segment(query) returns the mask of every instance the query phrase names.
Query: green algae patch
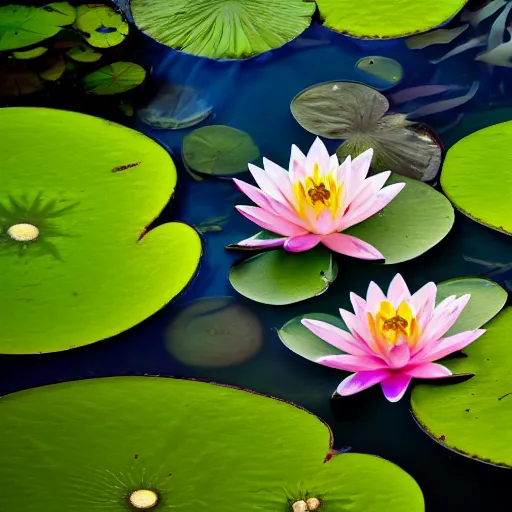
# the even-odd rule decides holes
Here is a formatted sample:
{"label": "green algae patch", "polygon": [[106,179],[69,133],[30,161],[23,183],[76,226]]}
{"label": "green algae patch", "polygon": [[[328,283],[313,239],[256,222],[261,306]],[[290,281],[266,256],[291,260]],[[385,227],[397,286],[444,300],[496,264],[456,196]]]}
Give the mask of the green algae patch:
{"label": "green algae patch", "polygon": [[95,117],[69,112],[37,108],[8,108],[0,110],[0,148],[3,158],[0,188],[0,274],[1,304],[4,312],[0,337],[0,353],[17,354],[58,351],[88,344],[117,334],[142,321],[165,305],[185,287],[195,273],[201,253],[201,242],[196,231],[183,223],[167,223],[145,232],[167,203],[175,188],[177,175],[173,161],[165,150],[150,139],[135,131]]}

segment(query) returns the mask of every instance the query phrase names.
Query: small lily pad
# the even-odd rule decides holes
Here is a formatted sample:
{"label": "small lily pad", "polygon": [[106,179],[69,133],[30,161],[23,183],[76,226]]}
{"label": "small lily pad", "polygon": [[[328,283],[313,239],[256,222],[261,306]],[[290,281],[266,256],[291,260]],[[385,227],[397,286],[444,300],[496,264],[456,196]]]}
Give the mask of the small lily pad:
{"label": "small lily pad", "polygon": [[225,367],[243,363],[256,355],[263,345],[263,328],[257,316],[232,297],[204,297],[193,302],[178,313],[167,330],[166,335],[168,349],[175,359],[187,365],[203,367]]}
{"label": "small lily pad", "polygon": [[441,164],[441,147],[429,130],[423,126],[407,120],[404,114],[386,114],[389,109],[389,102],[379,91],[365,85],[352,82],[333,81],[312,86],[302,91],[292,100],[291,107],[292,114],[302,127],[313,134],[332,139],[344,139],[345,141],[337,150],[338,157],[342,159],[349,155],[355,157],[370,147],[374,148],[373,170],[390,170],[399,174],[428,181],[435,177]]}
{"label": "small lily pad", "polygon": [[18,97],[34,93],[44,89],[44,85],[37,73],[30,71],[22,71],[6,70],[0,69],[0,97]]}
{"label": "small lily pad", "polygon": [[436,386],[418,385],[414,387],[411,397],[412,412],[419,424],[432,438],[441,442],[444,446],[465,456],[491,464],[512,468],[512,432],[510,428],[512,421],[512,409],[510,405],[512,386],[512,374],[510,370],[510,361],[512,357],[512,308],[507,308],[486,326],[487,331],[482,337],[464,350],[465,358],[448,359],[442,363],[451,369],[453,373],[471,373],[475,375],[467,381],[453,385],[440,385]]}
{"label": "small lily pad", "polygon": [[172,159],[162,147],[140,133],[102,119],[72,112],[40,108],[0,108],[0,152],[3,156],[0,186],[0,307],[9,314],[3,316],[0,334],[0,354],[22,354],[58,351],[89,344],[119,333],[144,320],[164,306],[184,289],[196,272],[202,250],[200,238],[194,229],[182,223],[166,223],[152,229],[147,229],[168,202],[175,188],[177,175]]}
{"label": "small lily pad", "polygon": [[51,58],[48,62],[49,66],[43,71],[38,74],[43,79],[47,81],[55,81],[59,80],[66,70],[66,62],[61,54],[59,54],[56,56]]}
{"label": "small lily pad", "polygon": [[78,62],[89,63],[96,62],[101,59],[102,55],[101,53],[96,52],[90,47],[86,45],[78,45],[69,49],[66,53],[67,56],[74,60]]}
{"label": "small lily pad", "polygon": [[393,264],[414,259],[427,251],[441,241],[450,231],[454,222],[454,210],[447,198],[425,183],[401,176],[392,175],[386,184],[405,182],[406,186],[395,199],[388,204],[382,211],[359,224],[348,229],[346,233],[361,239],[378,249],[385,257],[385,264]]}
{"label": "small lily pad", "polygon": [[448,150],[441,174],[441,187],[457,209],[472,219],[486,226],[507,234],[512,234],[512,210],[509,204],[508,198],[512,192],[512,176],[502,156],[508,154],[512,139],[512,120],[479,130],[465,137],[456,143]]}
{"label": "small lily pad", "polygon": [[36,58],[41,56],[45,54],[48,50],[48,48],[40,46],[42,47],[37,47],[30,50],[21,51],[13,52],[13,57],[19,60],[28,60]]}
{"label": "small lily pad", "polygon": [[326,291],[337,275],[338,268],[330,251],[322,247],[318,247],[309,251],[301,253],[292,253],[281,249],[268,251],[250,258],[232,267],[229,274],[229,280],[237,292],[257,302],[274,305],[283,305],[298,302],[321,294]]}
{"label": "small lily pad", "polygon": [[244,59],[277,48],[294,39],[310,25],[312,16],[316,8],[315,3],[304,0],[274,0],[270,3],[266,0],[196,0],[192,3],[188,0],[132,0],[131,8],[135,23],[142,31],[160,43],[191,54],[217,59]]}
{"label": "small lily pad", "polygon": [[146,74],[146,70],[137,64],[126,62],[117,62],[112,64],[105,66],[87,75],[83,79],[83,86],[88,93],[99,95],[111,95],[126,92],[138,86],[145,80]]}
{"label": "small lily pad", "polygon": [[92,46],[99,48],[107,48],[118,45],[124,41],[129,32],[129,26],[120,13],[105,5],[89,4],[84,4],[77,8],[76,15],[75,28],[82,32],[85,40]]}
{"label": "small lily pad", "polygon": [[153,377],[115,377],[63,383],[20,392],[3,397],[0,404],[0,434],[4,443],[0,458],[2,499],[9,504],[9,512],[34,512],[38,510],[72,510],[76,512],[137,510],[129,505],[137,491],[145,491],[147,496],[156,500],[154,510],[178,507],[180,512],[199,512],[205,503],[209,512],[239,512],[243,510],[292,511],[293,502],[318,498],[322,509],[328,512],[340,511],[348,504],[354,512],[389,510],[396,512],[424,512],[424,502],[421,490],[411,476],[393,464],[379,457],[354,453],[334,455],[325,463],[332,446],[332,435],[328,426],[308,411],[282,401],[230,387],[185,380]]}
{"label": "small lily pad", "polygon": [[0,6],[0,51],[12,50],[36,44],[57,34],[64,26],[72,24],[75,20],[76,12],[75,8],[67,2],[57,2],[48,4],[42,7],[15,5]]}
{"label": "small lily pad", "polygon": [[339,32],[348,34],[355,37],[372,39],[379,38],[395,38],[427,31],[444,24],[457,14],[469,0],[422,0],[366,0],[362,2],[355,2],[351,0],[316,0],[321,17],[325,26]]}
{"label": "small lily pad", "polygon": [[248,171],[247,164],[259,157],[260,151],[248,133],[228,126],[212,125],[197,129],[186,135],[183,140],[182,149],[183,161],[190,171],[208,175],[227,176]]}

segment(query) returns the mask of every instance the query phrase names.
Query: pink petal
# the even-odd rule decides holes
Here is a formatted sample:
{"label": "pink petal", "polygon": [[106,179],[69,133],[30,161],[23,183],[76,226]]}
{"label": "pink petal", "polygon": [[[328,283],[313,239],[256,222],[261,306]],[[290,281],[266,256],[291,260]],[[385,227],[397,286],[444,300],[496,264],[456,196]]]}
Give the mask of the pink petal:
{"label": "pink petal", "polygon": [[356,196],[368,173],[373,155],[373,149],[371,148],[354,158],[351,163],[351,171],[345,174],[345,184],[347,191],[346,193],[345,204],[349,205]]}
{"label": "pink petal", "polygon": [[416,317],[420,330],[423,330],[431,318],[434,310],[437,290],[435,283],[429,282],[412,295],[410,303],[416,313]]}
{"label": "pink petal", "polygon": [[342,355],[325,356],[316,360],[316,362],[325,366],[346,371],[369,371],[388,368],[386,364],[383,360],[373,356],[359,356],[342,354]]}
{"label": "pink petal", "polygon": [[424,349],[413,360],[435,361],[436,360],[441,359],[454,352],[461,350],[473,342],[478,338],[485,333],[485,329],[477,329],[472,331],[467,331],[456,334],[440,340],[436,343],[432,343],[431,345],[426,345]]}
{"label": "pink petal", "polygon": [[327,247],[333,251],[342,254],[365,260],[375,260],[384,259],[384,257],[379,251],[369,244],[355,237],[349,235],[338,233],[334,233],[322,237],[322,243]]}
{"label": "pink petal", "polygon": [[379,310],[381,302],[387,301],[387,297],[384,294],[381,289],[376,283],[372,281],[369,285],[366,299],[368,306],[369,311],[374,314]]}
{"label": "pink petal", "polygon": [[331,234],[335,230],[334,225],[334,220],[330,209],[325,209],[320,212],[318,217],[312,223],[314,228],[314,232],[322,235],[326,235]]}
{"label": "pink petal", "polygon": [[262,239],[248,239],[240,241],[236,245],[243,247],[254,248],[263,248],[261,249],[272,248],[282,246],[287,239],[286,236],[282,238]]}
{"label": "pink petal", "polygon": [[306,230],[290,222],[285,220],[270,212],[261,208],[243,205],[235,206],[235,207],[241,214],[259,226],[269,231],[286,236],[295,236],[305,234]]}
{"label": "pink petal", "polygon": [[349,227],[359,223],[376,214],[391,202],[405,186],[405,183],[397,183],[383,188],[368,201],[369,205],[365,208],[353,209],[350,205],[344,217],[344,221],[340,230],[344,230]]}
{"label": "pink petal", "polygon": [[248,198],[260,207],[264,209],[270,209],[269,197],[263,192],[260,189],[235,178],[234,177],[233,181],[240,191],[244,193]]}
{"label": "pink petal", "polygon": [[407,344],[404,343],[400,345],[396,345],[390,350],[388,358],[389,358],[389,366],[392,368],[401,368],[405,366],[409,363],[410,357],[410,350]]}
{"label": "pink petal", "polygon": [[[337,173],[337,181],[341,183],[345,183],[345,178],[351,171],[351,157],[352,156],[348,155],[338,168]],[[346,186],[344,186],[344,190],[345,196],[346,198]]]}
{"label": "pink petal", "polygon": [[300,150],[296,145],[292,145],[291,150],[291,154],[289,168],[290,178],[292,183],[305,178],[307,174],[306,167],[306,157]]}
{"label": "pink petal", "polygon": [[426,379],[432,379],[441,378],[452,375],[452,372],[447,368],[439,364],[428,362],[411,368],[409,369],[405,369],[405,373],[411,377],[415,378]]}
{"label": "pink petal", "polygon": [[350,298],[354,311],[355,315],[358,316],[364,315],[368,307],[368,305],[366,301],[362,298],[356,294],[352,292],[350,292]]}
{"label": "pink petal", "polygon": [[380,382],[389,376],[389,372],[381,370],[374,370],[376,371],[359,372],[349,376],[341,382],[337,389],[337,393],[342,396],[349,396],[364,390]]}
{"label": "pink petal", "polygon": [[470,298],[470,294],[466,294],[457,299],[453,299],[454,296],[449,297],[440,303],[435,309],[430,321],[426,327],[422,337],[422,344],[428,344],[433,341],[438,341],[454,324],[467,304]]}
{"label": "pink petal", "polygon": [[339,349],[352,355],[357,355],[364,356],[370,354],[370,352],[366,345],[361,345],[350,333],[331,324],[322,321],[310,319],[302,319],[301,323],[313,333],[317,336],[331,345]]}
{"label": "pink petal", "polygon": [[380,383],[385,396],[390,402],[397,402],[403,397],[412,378],[412,377],[404,373],[394,373]]}
{"label": "pink petal", "polygon": [[336,153],[330,156],[329,165],[329,169],[330,171],[335,170],[339,167],[339,160],[336,154]]}
{"label": "pink petal", "polygon": [[286,198],[289,204],[294,205],[296,204],[296,199],[291,182],[289,173],[285,169],[266,158],[263,158],[263,163],[265,171],[272,181]]}
{"label": "pink petal", "polygon": [[341,308],[339,310],[342,319],[356,340],[363,344],[370,345],[373,341],[372,336],[369,329],[368,324],[365,317],[359,317],[348,311]]}
{"label": "pink petal", "polygon": [[406,283],[402,276],[400,274],[396,274],[396,275],[391,282],[388,289],[387,296],[388,300],[392,303],[395,308],[399,308],[398,307],[402,301],[410,301],[411,295]]}
{"label": "pink petal", "polygon": [[248,166],[250,172],[258,186],[261,190],[271,197],[278,199],[285,200],[282,194],[278,188],[273,182],[270,178],[268,174],[262,169],[254,165],[249,163]]}
{"label": "pink petal", "polygon": [[288,238],[284,244],[284,249],[291,252],[303,252],[309,250],[313,248],[320,243],[321,239],[320,235],[312,234],[305,234],[303,235],[295,236]]}
{"label": "pink petal", "polygon": [[329,171],[330,156],[324,144],[318,136],[316,138],[307,154],[306,161],[306,168],[310,173],[313,169],[315,164],[318,164],[321,175],[325,175],[325,173]]}

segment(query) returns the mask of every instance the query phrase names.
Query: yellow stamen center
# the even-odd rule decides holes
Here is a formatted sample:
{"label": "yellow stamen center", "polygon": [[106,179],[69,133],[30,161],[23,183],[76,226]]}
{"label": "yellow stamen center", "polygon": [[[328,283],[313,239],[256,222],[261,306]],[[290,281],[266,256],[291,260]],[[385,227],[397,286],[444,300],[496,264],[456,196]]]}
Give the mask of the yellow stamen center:
{"label": "yellow stamen center", "polygon": [[324,183],[321,183],[312,187],[308,190],[308,194],[311,199],[313,204],[319,201],[326,205],[331,195],[329,190],[327,190]]}

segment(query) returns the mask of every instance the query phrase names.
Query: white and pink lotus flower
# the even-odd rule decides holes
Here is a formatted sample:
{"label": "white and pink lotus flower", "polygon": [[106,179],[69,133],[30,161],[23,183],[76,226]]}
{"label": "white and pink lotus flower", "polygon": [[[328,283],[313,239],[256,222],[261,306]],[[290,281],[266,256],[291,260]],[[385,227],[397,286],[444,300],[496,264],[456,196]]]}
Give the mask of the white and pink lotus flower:
{"label": "white and pink lotus flower", "polygon": [[345,354],[325,356],[315,360],[320,364],[337,369],[355,372],[341,382],[336,391],[341,396],[352,395],[380,383],[385,396],[391,403],[400,400],[406,391],[412,378],[427,379],[438,379],[452,375],[451,371],[443,365],[434,362],[466,347],[484,333],[485,329],[477,329],[442,338],[454,324],[469,301],[471,295],[467,294],[458,298],[454,295],[448,297],[435,307],[437,288],[433,282],[428,283],[415,293],[411,294],[402,276],[398,273],[390,284],[387,295],[372,281],[369,286],[366,300],[353,293],[349,295],[355,313],[340,309],[341,316],[350,332],[319,320],[303,319],[302,324],[316,335]]}
{"label": "white and pink lotus flower", "polygon": [[300,252],[312,249],[320,243],[338,253],[362,259],[377,260],[385,258],[377,249],[366,242],[342,232],[379,212],[403,189],[406,183],[398,183],[382,188],[390,175],[389,171],[367,178],[374,150],[369,149],[353,160],[349,156],[340,164],[336,155],[330,155],[321,140],[317,137],[306,156],[293,144],[292,148],[289,171],[264,158],[264,170],[249,163],[249,169],[259,188],[234,178],[236,184],[257,206],[236,206],[239,212],[259,226],[281,236],[270,239],[248,239],[237,244],[243,247],[268,248],[283,246],[286,251]]}

